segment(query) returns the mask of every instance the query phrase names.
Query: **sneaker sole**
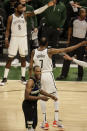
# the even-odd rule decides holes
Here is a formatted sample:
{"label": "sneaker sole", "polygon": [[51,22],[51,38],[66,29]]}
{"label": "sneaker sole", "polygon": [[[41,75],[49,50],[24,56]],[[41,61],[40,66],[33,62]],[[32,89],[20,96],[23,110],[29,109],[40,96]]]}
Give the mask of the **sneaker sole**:
{"label": "sneaker sole", "polygon": [[0,83],[0,86],[3,86],[7,83]]}

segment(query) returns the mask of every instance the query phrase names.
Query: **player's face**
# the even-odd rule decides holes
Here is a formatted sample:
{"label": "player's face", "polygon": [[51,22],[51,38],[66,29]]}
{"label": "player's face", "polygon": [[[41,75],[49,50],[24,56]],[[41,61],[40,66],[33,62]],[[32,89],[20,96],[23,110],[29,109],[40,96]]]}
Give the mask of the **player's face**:
{"label": "player's face", "polygon": [[41,78],[41,68],[40,67],[36,67],[34,72],[36,79],[40,80]]}
{"label": "player's face", "polygon": [[18,4],[17,11],[20,15],[21,14],[23,13],[24,9],[24,7],[20,4],[19,6]]}
{"label": "player's face", "polygon": [[86,16],[86,10],[82,10],[80,14],[81,17],[85,18]]}

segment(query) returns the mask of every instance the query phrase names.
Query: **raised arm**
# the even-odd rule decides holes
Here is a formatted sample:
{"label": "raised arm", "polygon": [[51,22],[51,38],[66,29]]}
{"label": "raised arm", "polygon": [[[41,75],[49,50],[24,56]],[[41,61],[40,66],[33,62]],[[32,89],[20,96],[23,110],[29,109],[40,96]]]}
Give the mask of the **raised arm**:
{"label": "raised arm", "polygon": [[52,55],[61,53],[65,52],[69,52],[74,50],[80,47],[81,46],[85,45],[86,43],[87,45],[87,41],[84,41],[74,46],[66,47],[68,48],[55,49],[53,48],[48,50],[48,51],[49,56],[53,56]]}
{"label": "raised arm", "polygon": [[40,14],[43,12],[49,7],[54,5],[54,3],[55,2],[51,1],[49,3],[44,6],[40,8],[35,10],[36,11],[30,12],[26,12],[25,15],[27,17],[29,17]]}
{"label": "raised arm", "polygon": [[30,64],[29,69],[29,77],[33,76],[32,75],[33,67],[33,61],[34,53],[34,49],[31,54]]}

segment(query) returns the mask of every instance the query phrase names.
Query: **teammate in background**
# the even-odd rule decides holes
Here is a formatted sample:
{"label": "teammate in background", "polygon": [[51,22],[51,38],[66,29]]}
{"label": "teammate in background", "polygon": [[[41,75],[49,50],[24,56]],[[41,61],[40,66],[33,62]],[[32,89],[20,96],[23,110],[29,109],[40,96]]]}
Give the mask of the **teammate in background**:
{"label": "teammate in background", "polygon": [[[28,80],[25,91],[25,100],[23,101],[23,105],[22,105],[25,118],[25,122],[27,130],[28,131],[35,131],[36,125],[37,127],[37,121],[38,123],[37,118],[37,101],[39,100],[48,101],[49,98],[47,97],[49,97],[55,101],[58,99],[54,96],[50,94],[49,94],[41,89],[41,82],[40,84],[41,78],[41,68],[39,66],[35,66],[33,69],[34,75],[34,77],[32,77]],[[43,96],[40,96],[41,93]]]}
{"label": "teammate in background", "polygon": [[[41,81],[42,89],[51,94],[52,94],[57,97],[57,91],[55,83],[54,78],[52,71],[53,71],[52,64],[52,57],[53,55],[65,52],[68,52],[73,50],[87,43],[87,42],[83,42],[74,46],[66,48],[59,49],[55,49],[53,48],[47,49],[48,45],[48,42],[46,37],[42,37],[40,40],[40,44],[39,48],[36,49],[32,51],[30,63],[29,70],[29,75],[31,78],[32,74],[33,65],[37,65],[41,67]],[[41,127],[44,129],[48,129],[49,127],[49,125],[46,118],[46,103],[45,101],[41,101],[41,105],[43,116],[43,121]],[[59,112],[58,105],[58,101],[55,101],[54,104],[55,113],[54,114],[54,118],[53,127],[57,127],[62,128],[64,127],[60,124],[59,123],[59,119],[58,110]]]}
{"label": "teammate in background", "polygon": [[72,61],[77,64],[84,67],[87,67],[87,62],[82,61],[78,60],[73,57],[68,56],[70,55],[65,54],[64,57],[64,59],[71,61]]}
{"label": "teammate in background", "polygon": [[[17,52],[18,50],[21,58],[21,82],[22,80],[23,84],[26,84],[25,74],[26,68],[25,69],[26,65],[25,56],[26,56],[28,52],[27,43],[27,35],[26,20],[27,17],[31,17],[31,16],[39,14],[46,10],[48,7],[53,6],[54,3],[52,1],[50,2],[46,5],[32,12],[30,12],[24,13],[25,8],[26,7],[19,2],[16,2],[14,6],[15,10],[15,13],[13,15],[9,16],[7,26],[5,38],[5,44],[8,49],[8,60],[6,64],[4,75],[4,77],[0,85],[4,86],[3,85],[7,82],[7,79],[10,67],[11,67],[11,63],[13,59],[17,54]],[[10,31],[11,33],[10,45],[9,43]]]}

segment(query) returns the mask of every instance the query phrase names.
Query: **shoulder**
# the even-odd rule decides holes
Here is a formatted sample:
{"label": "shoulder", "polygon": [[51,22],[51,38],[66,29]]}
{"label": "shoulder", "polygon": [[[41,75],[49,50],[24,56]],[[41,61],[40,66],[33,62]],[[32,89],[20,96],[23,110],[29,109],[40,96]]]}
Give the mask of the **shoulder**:
{"label": "shoulder", "polygon": [[8,18],[8,21],[11,22],[12,22],[13,16],[14,15],[10,15]]}
{"label": "shoulder", "polygon": [[32,75],[29,79],[30,82],[31,80],[34,84],[36,81],[36,80]]}
{"label": "shoulder", "polygon": [[28,85],[33,86],[35,82],[35,81],[33,77],[30,77],[26,85],[26,86],[30,86]]}

